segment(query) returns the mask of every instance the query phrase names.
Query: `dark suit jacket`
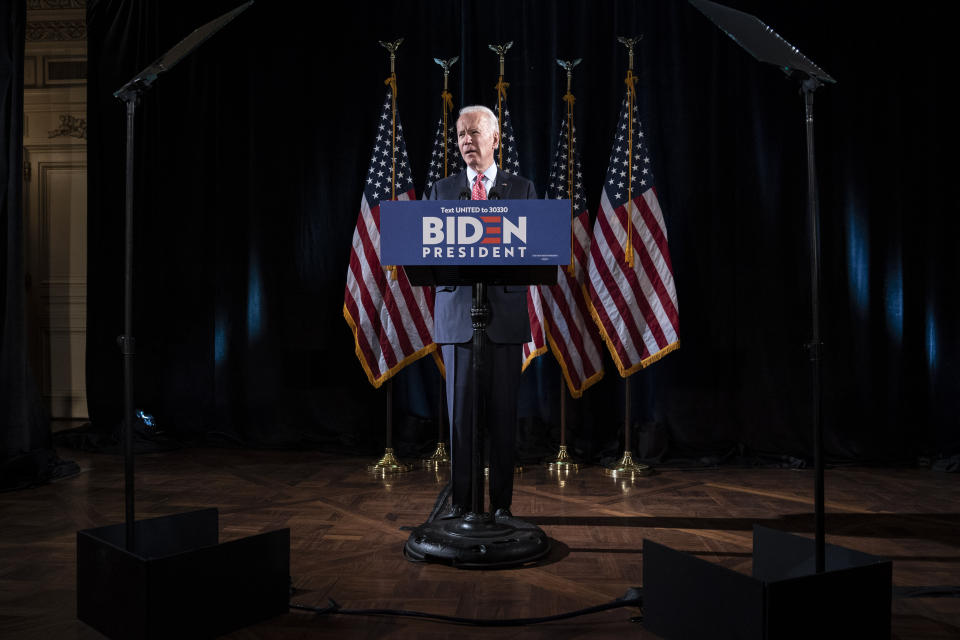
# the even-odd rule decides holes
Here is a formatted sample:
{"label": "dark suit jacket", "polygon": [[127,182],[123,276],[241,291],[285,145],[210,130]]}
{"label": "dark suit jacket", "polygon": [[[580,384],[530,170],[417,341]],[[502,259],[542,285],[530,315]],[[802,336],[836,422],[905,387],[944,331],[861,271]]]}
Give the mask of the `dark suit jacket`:
{"label": "dark suit jacket", "polygon": [[[487,329],[488,338],[494,343],[525,343],[531,339],[526,299],[527,286],[492,286],[487,288],[487,297],[491,312],[491,316]],[[462,343],[472,340],[473,331],[470,313],[472,294],[470,287],[437,286],[434,313],[434,341],[440,344]],[[496,191],[500,199],[536,199],[536,192],[531,181],[498,169],[496,184],[490,191]],[[458,174],[438,181],[431,187],[426,200],[457,200],[465,190],[469,193],[466,169]]]}

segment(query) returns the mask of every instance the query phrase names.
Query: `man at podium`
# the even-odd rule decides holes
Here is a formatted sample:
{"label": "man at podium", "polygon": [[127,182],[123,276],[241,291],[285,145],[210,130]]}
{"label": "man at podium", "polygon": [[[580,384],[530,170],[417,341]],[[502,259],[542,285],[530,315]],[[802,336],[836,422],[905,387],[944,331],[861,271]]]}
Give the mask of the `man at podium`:
{"label": "man at podium", "polygon": [[[514,468],[517,412],[517,392],[521,370],[522,344],[530,340],[530,328],[526,301],[527,286],[489,286],[486,291],[490,311],[485,356],[489,364],[490,378],[482,383],[480,394],[486,399],[487,435],[489,446],[489,481],[491,510],[497,520],[510,519]],[[471,504],[472,417],[470,380],[473,328],[470,314],[472,299],[471,286],[437,286],[434,313],[434,339],[441,347],[446,370],[446,388],[451,434],[451,507],[444,517],[458,517],[469,511]],[[467,106],[460,110],[457,125],[458,146],[466,166],[459,174],[435,182],[427,196],[428,200],[536,199],[536,192],[531,181],[498,168],[493,158],[500,142],[497,116],[485,106]]]}

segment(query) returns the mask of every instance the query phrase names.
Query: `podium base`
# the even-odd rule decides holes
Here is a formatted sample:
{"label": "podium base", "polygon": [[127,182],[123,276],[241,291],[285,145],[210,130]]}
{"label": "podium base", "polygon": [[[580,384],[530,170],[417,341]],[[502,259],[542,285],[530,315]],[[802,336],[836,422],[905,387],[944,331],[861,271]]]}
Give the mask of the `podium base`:
{"label": "podium base", "polygon": [[497,521],[488,513],[478,514],[470,513],[461,517],[435,520],[421,525],[412,531],[404,547],[404,554],[407,560],[451,565],[458,568],[500,568],[514,566],[537,560],[547,554],[550,548],[549,540],[544,532],[534,525],[513,517]]}
{"label": "podium base", "polygon": [[290,582],[289,563],[290,529],[281,529],[219,544],[218,511],[213,508],[134,522],[135,550],[125,549],[125,524],[117,524],[77,532],[77,618],[111,638],[146,638],[213,637],[286,613],[288,609]]}

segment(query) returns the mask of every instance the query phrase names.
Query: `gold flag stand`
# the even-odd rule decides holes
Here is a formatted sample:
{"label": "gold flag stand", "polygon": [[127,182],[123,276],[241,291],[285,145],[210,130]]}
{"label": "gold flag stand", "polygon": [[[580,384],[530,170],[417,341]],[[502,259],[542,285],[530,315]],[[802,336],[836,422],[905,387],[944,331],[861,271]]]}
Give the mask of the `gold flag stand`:
{"label": "gold flag stand", "polygon": [[437,471],[442,468],[450,465],[450,457],[444,441],[440,440],[437,444],[435,451],[430,457],[422,459],[421,463],[424,469],[433,471]]}
{"label": "gold flag stand", "polygon": [[630,378],[624,378],[625,396],[624,439],[625,437],[624,453],[618,462],[611,466],[604,469],[605,475],[618,479],[627,478],[631,479],[650,475],[654,472],[651,466],[633,461],[630,440],[631,423]]}
{"label": "gold flag stand", "polygon": [[445,419],[445,404],[444,400],[445,390],[444,380],[441,377],[439,399],[437,403],[437,410],[438,432],[436,449],[430,457],[421,459],[421,465],[424,469],[437,472],[442,468],[450,466],[451,461],[450,456],[447,450],[444,438],[447,430],[445,426],[447,422]]}
{"label": "gold flag stand", "polygon": [[375,463],[367,467],[368,471],[378,475],[409,472],[414,466],[400,462],[396,457],[392,446],[393,416],[393,381],[389,380],[386,384],[387,385],[386,392],[387,396],[386,409],[386,444],[383,456]]}
{"label": "gold flag stand", "polygon": [[567,392],[565,380],[561,374],[560,381],[560,424],[561,430],[559,450],[556,456],[546,461],[544,465],[550,473],[567,474],[578,471],[580,467],[580,463],[574,460],[568,452],[566,441],[566,404]]}
{"label": "gold flag stand", "polygon": [[[389,379],[386,390],[387,397],[386,422],[386,442],[384,454],[377,462],[367,466],[367,470],[377,475],[386,475],[407,472],[413,469],[412,465],[402,463],[396,458],[392,446],[393,416],[393,382]],[[392,136],[391,140],[393,161],[391,168],[391,200],[396,200],[396,110],[397,88],[395,68],[396,51],[402,42],[403,37],[393,42],[380,42],[390,53],[391,76],[384,82],[391,87],[392,105]],[[396,266],[384,267],[391,272],[392,279],[397,279]]]}
{"label": "gold flag stand", "polygon": [[[628,189],[625,255],[626,265],[632,268],[634,263],[632,243],[633,221],[632,178],[633,110],[635,102],[636,79],[633,75],[634,46],[643,36],[638,36],[634,38],[618,37],[618,41],[627,47],[629,59],[627,76],[625,80],[628,90],[628,109],[627,113],[628,123]],[[654,472],[651,466],[633,461],[630,443],[631,420],[630,415],[631,404],[630,399],[630,377],[624,377],[625,388],[624,433],[625,443],[624,452],[619,461],[612,466],[605,468],[604,473],[609,476],[618,479],[648,476]]]}

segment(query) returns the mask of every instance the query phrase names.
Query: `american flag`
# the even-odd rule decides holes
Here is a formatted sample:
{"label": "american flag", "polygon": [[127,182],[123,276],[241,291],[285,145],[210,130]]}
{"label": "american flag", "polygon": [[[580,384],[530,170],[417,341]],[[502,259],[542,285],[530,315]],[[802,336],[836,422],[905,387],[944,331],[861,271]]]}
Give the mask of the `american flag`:
{"label": "american flag", "polygon": [[[543,323],[543,313],[541,296],[538,287],[532,285],[528,290],[527,301],[531,332],[531,340],[523,345],[522,356],[522,370],[526,368],[534,358],[546,352],[547,346]],[[500,105],[502,110],[501,121],[501,136],[500,147],[495,153],[499,168],[503,169],[515,175],[520,175],[520,166],[515,135],[504,89]]]}
{"label": "american flag", "polygon": [[501,103],[502,114],[500,114],[501,124],[501,139],[500,144],[501,148],[494,152],[499,168],[503,169],[515,175],[520,175],[520,167],[518,151],[510,114],[505,93]]}
{"label": "american flag", "polygon": [[[432,150],[426,183],[421,197],[425,197],[435,182],[451,175],[463,167],[462,158],[457,144],[456,125],[456,116],[452,113],[448,117],[447,140],[446,155],[444,151],[443,124],[443,115],[439,117]],[[446,375],[441,351],[438,347],[433,354],[434,359],[442,375]],[[452,111],[452,100],[449,104]]]}
{"label": "american flag", "polygon": [[[432,337],[434,299],[430,289],[412,286],[402,268],[395,268],[396,279],[391,270],[380,264],[379,212],[381,200],[389,200],[394,192],[398,201],[415,199],[415,192],[398,114],[396,118],[396,140],[393,140],[392,94],[389,90],[382,110],[353,238],[345,291],[344,316],[353,331],[356,353],[372,385],[378,388],[406,365],[437,349]],[[395,187],[391,186],[395,165]]]}
{"label": "american flag", "polygon": [[531,332],[531,340],[523,345],[522,354],[522,372],[537,357],[546,352],[547,348],[544,327],[543,303],[538,286],[529,286],[527,296],[528,314]]}
{"label": "american flag", "polygon": [[[427,194],[432,186],[436,181],[453,174],[462,166],[462,162],[457,143],[455,124],[448,124],[446,157],[444,152],[443,117],[441,116],[438,121],[426,183],[422,193]],[[451,113],[450,119],[456,120]]]}
{"label": "american flag", "polygon": [[530,287],[539,291],[549,344],[562,369],[571,395],[578,399],[584,390],[602,378],[602,340],[592,319],[582,286],[585,278],[587,259],[590,250],[589,219],[583,187],[580,158],[576,150],[576,128],[573,128],[572,148],[573,168],[573,190],[570,192],[568,154],[568,127],[565,121],[560,132],[560,138],[551,169],[547,197],[551,199],[570,199],[572,203],[572,243],[573,275],[567,267],[558,267],[557,285]]}
{"label": "american flag", "polygon": [[[599,209],[593,230],[586,288],[590,301],[591,311],[621,375],[627,377],[679,347],[679,323],[677,298],[667,240],[667,231],[657,198],[649,153],[629,87],[620,114]],[[626,263],[628,217],[633,267]],[[631,186],[632,207],[628,199],[628,186]]]}

